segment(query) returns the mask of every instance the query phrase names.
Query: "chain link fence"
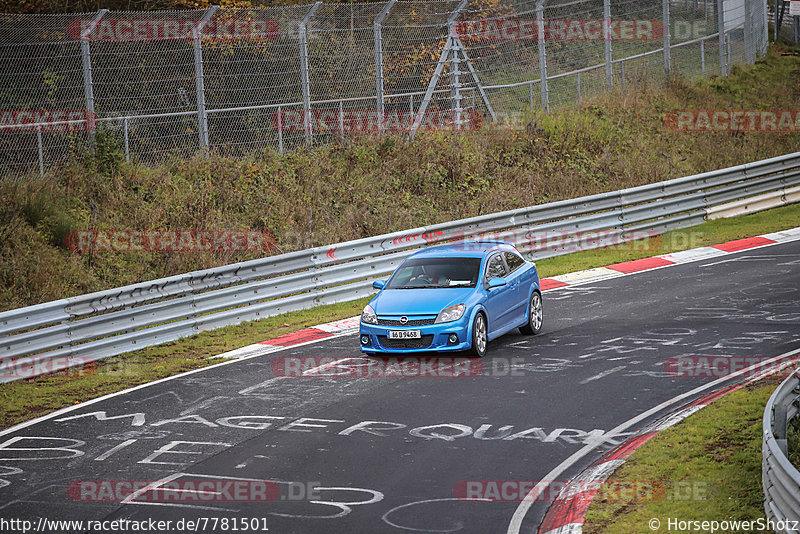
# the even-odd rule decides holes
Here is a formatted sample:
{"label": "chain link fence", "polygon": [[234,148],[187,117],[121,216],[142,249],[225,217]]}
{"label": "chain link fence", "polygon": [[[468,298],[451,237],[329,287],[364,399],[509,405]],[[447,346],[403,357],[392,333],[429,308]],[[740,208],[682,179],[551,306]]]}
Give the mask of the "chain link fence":
{"label": "chain link fence", "polygon": [[[790,0],[772,0],[769,6],[768,22],[771,27],[772,36],[775,41],[783,40],[796,45],[800,45],[800,15],[793,15],[790,6]],[[777,26],[776,23],[776,13],[777,15]]]}
{"label": "chain link fence", "polygon": [[490,121],[507,121],[523,112],[566,107],[612,87],[664,79],[672,72],[687,75],[726,75],[733,63],[751,63],[767,49],[767,6],[765,0],[515,0],[444,0],[423,2],[390,0],[376,3],[316,4],[286,7],[143,12],[112,12],[60,15],[1,15],[0,66],[0,174],[13,175],[44,170],[101,144],[119,149],[126,159],[153,164],[207,150],[235,156],[267,150],[288,151],[302,145],[324,144],[346,136],[419,131],[434,128],[472,129]]}

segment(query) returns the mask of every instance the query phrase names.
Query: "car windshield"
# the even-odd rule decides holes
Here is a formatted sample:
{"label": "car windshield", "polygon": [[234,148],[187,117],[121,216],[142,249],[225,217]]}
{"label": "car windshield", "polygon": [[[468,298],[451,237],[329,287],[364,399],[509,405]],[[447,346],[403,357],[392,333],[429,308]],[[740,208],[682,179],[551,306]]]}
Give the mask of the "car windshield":
{"label": "car windshield", "polygon": [[481,258],[461,257],[443,258],[425,257],[423,258],[411,258],[399,267],[390,280],[386,287],[388,289],[437,288],[460,287],[476,287],[479,277]]}

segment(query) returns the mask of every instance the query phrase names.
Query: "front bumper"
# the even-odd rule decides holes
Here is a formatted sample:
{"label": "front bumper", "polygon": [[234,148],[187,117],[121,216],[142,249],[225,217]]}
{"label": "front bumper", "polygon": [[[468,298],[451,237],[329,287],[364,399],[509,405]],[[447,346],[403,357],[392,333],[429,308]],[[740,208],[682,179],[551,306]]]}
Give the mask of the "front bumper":
{"label": "front bumper", "polygon": [[[442,351],[447,352],[463,351],[471,348],[471,334],[469,330],[470,320],[466,315],[460,319],[453,322],[419,326],[391,326],[360,323],[359,338],[361,345],[361,351],[368,354],[385,353],[407,353],[433,351],[438,352]],[[424,342],[416,340],[387,340],[389,330],[419,330]],[[363,335],[369,336],[370,344],[364,345],[360,340]],[[454,344],[449,342],[450,334],[455,334],[459,340]]]}

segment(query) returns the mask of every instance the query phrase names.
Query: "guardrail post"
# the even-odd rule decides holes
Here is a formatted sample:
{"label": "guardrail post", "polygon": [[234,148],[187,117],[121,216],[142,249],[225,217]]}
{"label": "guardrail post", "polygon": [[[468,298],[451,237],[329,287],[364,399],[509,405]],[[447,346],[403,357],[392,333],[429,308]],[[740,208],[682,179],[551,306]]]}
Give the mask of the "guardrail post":
{"label": "guardrail post", "polygon": [[610,29],[611,19],[611,15],[610,0],[604,0],[603,5],[604,16],[603,29],[604,42],[605,64],[605,70],[607,87],[609,90],[613,88],[613,74],[612,53]]}
{"label": "guardrail post", "polygon": [[301,73],[301,79],[303,99],[305,140],[308,145],[312,145],[312,131],[310,111],[310,82],[307,45],[307,27],[308,23],[321,5],[322,1],[318,1],[311,6],[302,19],[299,26],[299,38]]}
{"label": "guardrail post", "polygon": [[543,4],[545,0],[537,0],[536,5],[537,29],[537,39],[540,74],[540,84],[542,107],[545,113],[549,112],[549,93],[547,75],[546,46],[545,38]]}
{"label": "guardrail post", "polygon": [[727,77],[728,72],[726,60],[726,37],[724,15],[723,0],[716,0],[717,18],[718,31],[719,49],[720,71],[722,76]]}
{"label": "guardrail post", "polygon": [[[109,10],[107,9],[100,9],[91,22],[80,35],[80,41],[85,100],[88,118],[93,118],[95,115],[95,103],[94,99],[92,69],[90,45],[90,36],[97,24]],[[93,127],[87,125],[90,146],[93,150],[95,143],[95,133]]]}
{"label": "guardrail post", "polygon": [[44,168],[43,145],[42,138],[41,125],[37,125],[37,138],[38,160],[39,170],[40,176],[44,176]]}
{"label": "guardrail post", "polygon": [[384,90],[383,67],[382,38],[382,23],[397,0],[389,0],[374,20],[374,41],[376,74],[376,105],[378,113],[379,125],[379,132],[383,133],[384,127]]}
{"label": "guardrail post", "polygon": [[670,0],[662,0],[662,19],[664,35],[663,37],[664,59],[664,65],[665,75],[669,78],[671,71],[671,43],[670,16]]}
{"label": "guardrail post", "polygon": [[198,119],[198,131],[200,148],[208,155],[209,141],[208,124],[205,101],[204,82],[202,51],[202,36],[203,28],[219,9],[219,5],[212,5],[207,8],[203,16],[193,30],[193,45],[196,93]]}

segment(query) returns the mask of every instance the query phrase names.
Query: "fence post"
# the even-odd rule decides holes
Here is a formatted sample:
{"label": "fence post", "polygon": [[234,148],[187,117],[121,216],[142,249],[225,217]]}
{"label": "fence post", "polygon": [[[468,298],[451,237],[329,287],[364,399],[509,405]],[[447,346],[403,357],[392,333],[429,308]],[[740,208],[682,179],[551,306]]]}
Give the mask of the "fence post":
{"label": "fence post", "polygon": [[726,32],[726,76],[729,75],[731,66],[731,34]]}
{"label": "fence post", "polygon": [[458,49],[455,41],[457,36],[456,29],[456,20],[467,6],[469,0],[462,0],[456,8],[454,12],[447,20],[448,33],[451,44],[449,59],[450,89],[451,108],[454,112],[454,128],[458,131],[461,127],[461,119],[463,110],[461,100],[460,61],[458,54]]}
{"label": "fence post", "polygon": [[728,71],[726,60],[726,36],[724,18],[723,0],[716,0],[717,18],[718,31],[719,49],[720,71],[722,76],[727,77]]}
{"label": "fence post", "polygon": [[611,40],[610,31],[611,17],[610,0],[604,0],[603,4],[604,16],[603,29],[605,60],[605,68],[607,87],[609,90],[613,88],[613,72]]}
{"label": "fence post", "polygon": [[[461,100],[460,61],[458,54],[457,47],[451,46],[449,63],[451,108],[454,112],[453,119],[454,128],[458,131],[461,127],[461,118],[463,109]],[[451,35],[455,30],[451,29]]]}
{"label": "fence post", "polygon": [[43,145],[42,138],[41,125],[37,124],[36,131],[37,129],[37,138],[38,160],[39,170],[40,176],[44,176],[44,164]]}
{"label": "fence post", "polygon": [[303,99],[305,140],[308,145],[312,145],[312,132],[310,112],[310,82],[307,45],[307,24],[321,5],[322,1],[318,1],[311,6],[302,19],[299,26],[299,39],[301,70],[301,79]]}
{"label": "fence post", "polygon": [[433,93],[445,64],[450,56],[453,49],[456,45],[455,22],[467,5],[469,0],[462,0],[448,18],[447,25],[448,35],[443,49],[438,60],[419,108],[415,116],[410,129],[410,135],[413,139],[421,124]]}
{"label": "fence post", "polygon": [[340,136],[344,139],[344,120],[343,105],[343,101],[340,100],[338,104],[339,111],[338,116],[338,124]]}
{"label": "fence post", "polygon": [[277,116],[278,138],[278,142],[279,154],[283,154],[284,150],[283,135],[283,126],[282,107],[278,105],[277,112]]}
{"label": "fence post", "polygon": [[704,39],[700,41],[701,64],[701,73],[704,77],[705,75],[705,49],[704,45],[705,39]]}
{"label": "fence post", "polygon": [[670,43],[671,43],[670,20],[670,0],[662,0],[662,19],[664,35],[663,37],[664,59],[664,65],[665,75],[669,78],[671,71],[671,48]]}
{"label": "fence post", "polygon": [[533,81],[532,81],[528,83],[529,92],[529,106],[531,111],[533,111],[534,104],[533,91]]}
{"label": "fence post", "polygon": [[205,101],[204,82],[202,51],[202,42],[201,38],[204,27],[219,9],[219,5],[212,5],[207,8],[203,16],[193,30],[193,45],[196,93],[198,119],[198,131],[200,148],[208,155],[209,141],[208,124]]}
{"label": "fence post", "polygon": [[577,80],[577,102],[580,104],[582,100],[581,89],[581,72],[579,71],[576,76]]}
{"label": "fence post", "polygon": [[545,113],[549,113],[549,93],[547,75],[546,46],[545,40],[544,21],[543,4],[544,0],[537,0],[536,5],[537,29],[537,35],[538,53],[540,73],[540,86],[542,107]]}
{"label": "fence post", "polygon": [[746,63],[750,64],[755,62],[754,48],[752,11],[753,3],[749,0],[744,0],[745,19],[744,22],[744,37],[745,59]]}
{"label": "fence post", "polygon": [[130,163],[129,140],[129,120],[127,116],[123,118],[123,129],[124,147],[125,161]]}
{"label": "fence post", "polygon": [[374,41],[376,74],[376,105],[378,113],[379,125],[379,132],[383,133],[384,125],[384,90],[383,67],[382,38],[382,23],[397,0],[389,0],[374,20]]}
{"label": "fence post", "polygon": [[454,31],[452,39],[452,46],[462,54],[464,63],[467,65],[468,71],[471,75],[483,102],[493,121],[496,121],[496,114],[490,102],[477,73],[475,70],[463,44],[457,34]]}
{"label": "fence post", "polygon": [[[95,110],[93,88],[92,68],[90,46],[90,36],[98,22],[102,19],[108,11],[108,9],[100,9],[91,22],[80,35],[80,39],[81,55],[85,98],[87,115],[90,118],[95,116]],[[95,134],[94,129],[90,127],[88,130],[90,146],[93,150],[95,142]]]}

